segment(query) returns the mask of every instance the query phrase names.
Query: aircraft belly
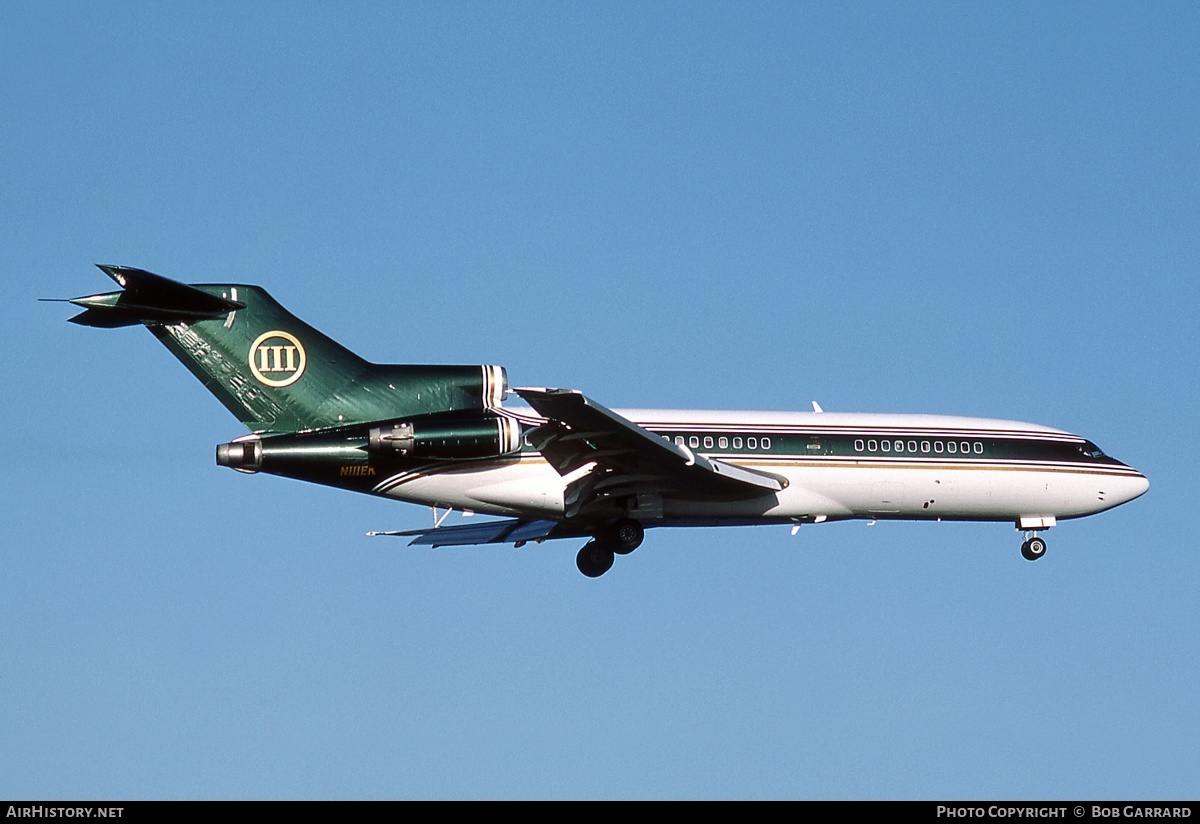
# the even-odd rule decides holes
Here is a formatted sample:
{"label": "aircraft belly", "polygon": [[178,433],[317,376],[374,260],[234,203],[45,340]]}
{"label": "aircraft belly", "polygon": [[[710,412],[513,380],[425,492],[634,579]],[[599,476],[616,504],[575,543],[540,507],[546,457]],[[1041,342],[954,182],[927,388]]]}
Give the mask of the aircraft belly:
{"label": "aircraft belly", "polygon": [[747,465],[753,468],[785,476],[789,482],[782,491],[750,498],[721,501],[664,498],[663,513],[666,518],[711,518],[726,519],[758,518],[783,520],[822,515],[829,519],[853,517],[853,512],[830,493],[831,489],[828,483],[805,483],[820,477],[827,482],[831,477],[824,473],[811,479],[803,479],[796,470],[783,470],[774,466]]}
{"label": "aircraft belly", "polygon": [[877,517],[961,520],[1010,520],[1022,515],[1035,514],[1071,517],[1093,513],[1108,506],[1097,502],[1098,476],[1067,471],[1005,468],[957,468],[944,470],[924,468],[890,468],[870,471],[864,478],[861,470],[846,469],[835,478],[808,477],[807,482],[817,483],[832,497],[844,502],[861,517]]}
{"label": "aircraft belly", "polygon": [[[663,497],[664,518],[767,519],[825,519],[870,518],[1010,521],[1021,516],[1043,515],[1069,519],[1102,511],[1132,498],[1119,486],[1123,478],[1059,469],[1016,468],[867,466],[852,463],[844,466],[749,466],[786,476],[789,484],[780,492],[743,499],[722,500]],[[417,472],[383,492],[390,497],[409,502],[511,516],[562,518],[566,480],[540,459],[527,459],[458,469],[439,467],[434,471]]]}
{"label": "aircraft belly", "polygon": [[1120,485],[1124,479],[1066,470],[1009,468],[917,467],[873,467],[850,465],[842,467],[791,467],[771,470],[787,476],[790,485],[774,497],[778,504],[764,508],[762,499],[719,507],[743,514],[792,517],[825,516],[831,520],[846,517],[1007,521],[1023,515],[1038,514],[1067,518],[1091,514],[1115,506],[1131,497]]}
{"label": "aircraft belly", "polygon": [[406,502],[468,510],[489,514],[513,516],[560,517],[563,512],[563,480],[548,465],[540,461],[515,461],[484,468],[445,469],[417,474],[388,490],[386,495]]}
{"label": "aircraft belly", "polygon": [[545,463],[530,465],[517,465],[489,473],[478,485],[471,486],[464,490],[464,495],[479,504],[507,507],[515,511],[549,517],[561,517],[564,511],[564,480]]}
{"label": "aircraft belly", "polygon": [[1123,479],[1092,473],[1057,471],[1053,472],[1014,472],[1005,477],[995,479],[992,484],[992,496],[1009,511],[1024,515],[1053,515],[1060,518],[1077,517],[1097,513],[1120,503],[1124,499],[1111,495],[1109,491],[1120,485]]}

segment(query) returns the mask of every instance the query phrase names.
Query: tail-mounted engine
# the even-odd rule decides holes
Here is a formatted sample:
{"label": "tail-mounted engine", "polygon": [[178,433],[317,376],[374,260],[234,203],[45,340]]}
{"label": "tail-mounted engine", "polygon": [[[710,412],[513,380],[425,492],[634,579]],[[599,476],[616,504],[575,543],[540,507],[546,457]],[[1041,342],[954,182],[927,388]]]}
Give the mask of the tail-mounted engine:
{"label": "tail-mounted engine", "polygon": [[374,473],[368,467],[402,458],[447,461],[485,459],[512,454],[520,451],[522,434],[517,420],[493,413],[419,416],[410,420],[381,422],[368,428],[360,426],[331,431],[250,438],[219,445],[216,450],[216,463],[247,473],[262,472],[313,479],[333,471],[340,477],[368,477]]}

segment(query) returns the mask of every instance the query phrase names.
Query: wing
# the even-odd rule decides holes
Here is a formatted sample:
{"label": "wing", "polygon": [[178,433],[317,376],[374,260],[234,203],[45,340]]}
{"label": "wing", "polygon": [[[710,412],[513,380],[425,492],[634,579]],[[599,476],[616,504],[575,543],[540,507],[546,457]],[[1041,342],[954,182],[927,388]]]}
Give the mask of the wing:
{"label": "wing", "polygon": [[561,523],[551,520],[534,520],[504,519],[423,529],[366,533],[370,536],[381,536],[414,537],[409,545],[425,545],[434,547],[474,545],[492,543],[509,543],[522,544],[528,541],[564,537],[570,537],[582,534],[576,530],[564,530]]}
{"label": "wing", "polygon": [[526,433],[530,444],[540,451],[560,475],[568,475],[589,464],[595,464],[589,473],[567,485],[564,516],[569,519],[611,505],[614,500],[634,495],[675,495],[708,500],[733,500],[770,495],[783,489],[787,481],[777,476],[698,455],[685,446],[668,441],[604,407],[575,390],[561,389],[522,388],[514,390],[547,421]]}

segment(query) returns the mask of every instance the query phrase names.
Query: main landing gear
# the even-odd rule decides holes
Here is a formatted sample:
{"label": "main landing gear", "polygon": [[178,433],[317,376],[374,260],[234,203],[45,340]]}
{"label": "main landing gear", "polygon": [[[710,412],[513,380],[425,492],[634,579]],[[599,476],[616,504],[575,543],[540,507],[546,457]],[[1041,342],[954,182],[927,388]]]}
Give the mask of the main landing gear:
{"label": "main landing gear", "polygon": [[1038,537],[1036,532],[1026,533],[1026,539],[1021,546],[1021,553],[1026,560],[1035,561],[1044,556],[1047,549],[1047,545],[1044,539]]}
{"label": "main landing gear", "polygon": [[579,571],[587,577],[594,578],[601,576],[612,567],[617,554],[626,555],[642,544],[644,536],[644,529],[640,523],[631,519],[623,519],[598,531],[593,539],[579,550],[576,561]]}

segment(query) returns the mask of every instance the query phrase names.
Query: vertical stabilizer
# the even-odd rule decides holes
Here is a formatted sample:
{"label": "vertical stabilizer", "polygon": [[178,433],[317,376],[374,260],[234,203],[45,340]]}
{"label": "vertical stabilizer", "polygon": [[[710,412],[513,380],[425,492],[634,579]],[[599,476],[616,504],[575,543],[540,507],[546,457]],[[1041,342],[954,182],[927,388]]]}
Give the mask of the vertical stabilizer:
{"label": "vertical stabilizer", "polygon": [[261,287],[238,284],[182,284],[142,270],[125,267],[101,266],[125,291],[73,299],[86,310],[71,321],[101,328],[143,324],[252,432],[294,432],[424,414],[483,408],[498,404],[505,391],[503,369],[487,366],[381,365],[368,362],[287,311]]}

